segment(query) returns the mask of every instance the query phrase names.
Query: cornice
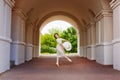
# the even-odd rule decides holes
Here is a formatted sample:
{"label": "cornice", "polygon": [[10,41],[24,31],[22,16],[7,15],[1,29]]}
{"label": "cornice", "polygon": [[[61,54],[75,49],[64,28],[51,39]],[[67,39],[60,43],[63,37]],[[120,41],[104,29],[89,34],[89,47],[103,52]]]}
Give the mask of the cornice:
{"label": "cornice", "polygon": [[96,16],[96,21],[98,21],[104,17],[112,17],[112,10],[103,10],[99,12]]}
{"label": "cornice", "polygon": [[15,1],[13,0],[4,0],[5,4],[6,2],[12,9],[14,7]]}
{"label": "cornice", "polygon": [[27,19],[27,15],[25,13],[22,9],[14,8],[13,11],[13,13],[15,13],[20,16],[23,20],[26,20]]}
{"label": "cornice", "polygon": [[112,0],[110,3],[111,8],[114,9],[120,5],[120,0]]}

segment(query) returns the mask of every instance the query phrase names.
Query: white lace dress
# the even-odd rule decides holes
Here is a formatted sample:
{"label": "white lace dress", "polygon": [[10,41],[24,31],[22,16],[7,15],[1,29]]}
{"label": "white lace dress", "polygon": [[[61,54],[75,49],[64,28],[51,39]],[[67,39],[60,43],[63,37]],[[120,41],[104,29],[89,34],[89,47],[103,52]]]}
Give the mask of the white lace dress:
{"label": "white lace dress", "polygon": [[57,43],[56,49],[57,51],[57,56],[60,57],[65,55],[65,52],[62,46],[60,45],[62,45],[62,41],[66,39],[58,38],[56,39]]}

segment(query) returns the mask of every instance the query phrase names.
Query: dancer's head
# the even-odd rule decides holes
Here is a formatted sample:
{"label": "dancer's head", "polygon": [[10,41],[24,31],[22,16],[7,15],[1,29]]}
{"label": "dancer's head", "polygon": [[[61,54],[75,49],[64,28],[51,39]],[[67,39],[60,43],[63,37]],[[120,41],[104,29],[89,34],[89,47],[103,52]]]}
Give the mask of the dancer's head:
{"label": "dancer's head", "polygon": [[54,34],[55,39],[59,38],[59,34],[57,33]]}

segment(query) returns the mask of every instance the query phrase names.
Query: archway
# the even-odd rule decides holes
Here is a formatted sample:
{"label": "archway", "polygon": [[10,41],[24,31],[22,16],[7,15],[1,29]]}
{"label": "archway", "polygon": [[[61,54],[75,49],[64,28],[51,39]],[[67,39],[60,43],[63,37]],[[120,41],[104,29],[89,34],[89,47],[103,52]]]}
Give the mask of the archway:
{"label": "archway", "polygon": [[[47,24],[54,21],[58,20],[65,21],[65,22],[70,24],[74,27],[72,28],[75,28],[77,37],[77,45],[78,43],[77,48],[77,54],[81,55],[80,54],[80,38],[79,40],[80,36],[78,26],[76,22],[70,18],[66,16],[62,15],[54,15],[56,16],[52,16],[47,19],[41,24],[40,29],[40,34],[39,34],[41,37],[41,32],[42,30],[45,26]],[[41,52],[40,49],[41,50],[39,45],[39,53]],[[40,41],[40,40],[39,39],[39,41]]]}

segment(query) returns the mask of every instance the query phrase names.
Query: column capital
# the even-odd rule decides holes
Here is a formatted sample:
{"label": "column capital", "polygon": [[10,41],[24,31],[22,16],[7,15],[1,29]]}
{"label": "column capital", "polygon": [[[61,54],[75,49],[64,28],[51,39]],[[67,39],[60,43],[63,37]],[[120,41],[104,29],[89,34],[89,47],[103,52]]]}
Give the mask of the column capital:
{"label": "column capital", "polygon": [[4,0],[5,4],[6,2],[12,9],[14,7],[15,1],[13,0]]}
{"label": "column capital", "polygon": [[118,6],[120,5],[120,0],[112,0],[110,3],[111,8],[114,9]]}
{"label": "column capital", "polygon": [[99,12],[96,16],[96,22],[103,18],[104,17],[112,17],[112,10],[103,10]]}
{"label": "column capital", "polygon": [[31,25],[33,29],[34,23],[29,19],[27,19],[27,23],[26,21],[27,26]]}
{"label": "column capital", "polygon": [[14,8],[13,11],[13,13],[15,13],[20,16],[23,20],[26,20],[27,18],[27,16],[22,9]]}
{"label": "column capital", "polygon": [[95,22],[89,22],[90,26],[91,27],[95,25]]}

